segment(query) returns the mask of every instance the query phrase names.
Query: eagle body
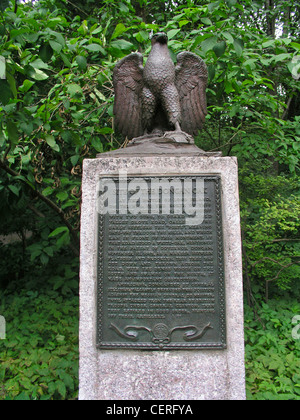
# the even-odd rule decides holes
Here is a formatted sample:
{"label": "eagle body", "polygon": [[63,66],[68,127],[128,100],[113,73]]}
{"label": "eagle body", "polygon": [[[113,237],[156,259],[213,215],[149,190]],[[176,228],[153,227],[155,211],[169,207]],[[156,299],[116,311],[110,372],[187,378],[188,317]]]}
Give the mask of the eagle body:
{"label": "eagle body", "polygon": [[176,67],[171,58],[167,43],[167,36],[163,33],[158,33],[152,37],[152,48],[144,68],[143,65],[143,56],[139,53],[133,53],[119,61],[115,67],[113,78],[115,94],[114,112],[115,118],[115,127],[129,139],[157,131],[182,130],[192,135],[201,127],[206,115],[206,96],[205,92],[207,81],[207,67],[201,58],[190,52],[185,52],[178,54]]}
{"label": "eagle body", "polygon": [[150,53],[144,69],[144,81],[145,85],[155,93],[159,95],[165,89],[170,85],[175,84],[175,67],[166,44],[156,42],[153,46]]}
{"label": "eagle body", "polygon": [[[175,67],[170,55],[167,45],[167,39],[164,33],[159,35],[152,44],[152,48],[144,69],[144,87],[142,93],[142,124],[146,131],[151,129],[154,120],[159,128],[163,128],[168,129],[176,126],[176,123],[180,123],[181,119],[179,94],[175,85]],[[165,116],[166,121],[163,122],[163,116]]]}

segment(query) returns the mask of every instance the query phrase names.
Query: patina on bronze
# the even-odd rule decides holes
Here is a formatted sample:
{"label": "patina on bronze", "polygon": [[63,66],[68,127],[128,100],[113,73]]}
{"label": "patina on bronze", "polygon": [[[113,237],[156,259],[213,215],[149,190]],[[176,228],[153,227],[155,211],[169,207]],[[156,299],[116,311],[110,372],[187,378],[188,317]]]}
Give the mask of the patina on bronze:
{"label": "patina on bronze", "polygon": [[143,56],[139,53],[132,53],[118,62],[114,68],[113,81],[115,94],[114,111],[114,121],[116,129],[129,139],[142,137],[146,139],[159,136],[170,138],[175,138],[175,142],[194,143],[193,135],[197,134],[203,123],[207,114],[206,99],[206,90],[208,75],[207,67],[200,57],[190,52],[182,52],[177,55],[177,62],[176,67],[171,58],[167,43],[168,39],[165,33],[161,32],[152,37],[152,48],[144,68],[143,65]]}
{"label": "patina on bronze", "polygon": [[[183,195],[185,182],[196,183],[200,178],[204,184],[203,204],[204,208],[204,217],[200,225],[188,225],[188,214],[179,211],[175,204],[175,187],[170,189],[174,196],[170,198],[170,214],[163,214],[162,190],[159,199],[159,207],[156,206],[156,214],[151,214],[151,182],[158,177],[147,177],[143,179],[149,187],[148,215],[147,207],[143,207],[143,214],[125,214],[124,208],[117,202],[115,214],[99,214],[98,240],[97,347],[101,349],[177,350],[182,349],[224,349],[226,345],[225,302],[221,200],[221,180],[219,176],[173,176],[163,178],[175,185],[183,185]],[[117,201],[121,198],[119,178],[111,178],[116,185]],[[126,192],[129,201],[132,192]],[[128,183],[137,178],[128,178]]]}

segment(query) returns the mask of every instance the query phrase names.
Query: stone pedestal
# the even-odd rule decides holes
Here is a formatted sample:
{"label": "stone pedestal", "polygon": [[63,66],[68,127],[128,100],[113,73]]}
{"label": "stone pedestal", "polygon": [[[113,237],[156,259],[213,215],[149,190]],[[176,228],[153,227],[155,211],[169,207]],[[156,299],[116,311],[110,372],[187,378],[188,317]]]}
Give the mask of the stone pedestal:
{"label": "stone pedestal", "polygon": [[[242,269],[237,160],[233,157],[202,156],[187,152],[183,155],[177,154],[176,150],[169,154],[155,155],[151,153],[144,155],[105,154],[97,159],[84,161],[82,196],[80,288],[80,382],[79,399],[84,400],[230,400],[245,399]],[[216,175],[221,177],[221,190],[225,285],[226,336],[227,348],[215,350],[198,349],[141,351],[136,349],[97,349],[97,264],[98,260],[97,239],[97,186],[100,178],[104,176],[119,176],[120,171],[125,171],[130,176]]]}

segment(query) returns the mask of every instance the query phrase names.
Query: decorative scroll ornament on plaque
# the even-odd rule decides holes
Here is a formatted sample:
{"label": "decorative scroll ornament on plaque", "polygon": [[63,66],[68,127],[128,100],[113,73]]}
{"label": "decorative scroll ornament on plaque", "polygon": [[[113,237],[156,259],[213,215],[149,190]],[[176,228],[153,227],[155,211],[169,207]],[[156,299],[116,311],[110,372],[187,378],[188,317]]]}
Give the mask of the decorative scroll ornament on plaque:
{"label": "decorative scroll ornament on plaque", "polygon": [[170,344],[173,332],[180,330],[184,331],[183,338],[186,341],[191,341],[196,340],[202,338],[208,329],[212,328],[209,322],[203,329],[199,330],[199,328],[193,325],[185,326],[178,326],[171,329],[166,325],[162,323],[157,324],[151,329],[147,327],[143,326],[126,326],[122,332],[117,326],[112,323],[110,328],[114,330],[120,337],[128,339],[135,342],[139,339],[138,335],[140,330],[146,331],[150,334],[152,342],[162,347],[166,344]]}

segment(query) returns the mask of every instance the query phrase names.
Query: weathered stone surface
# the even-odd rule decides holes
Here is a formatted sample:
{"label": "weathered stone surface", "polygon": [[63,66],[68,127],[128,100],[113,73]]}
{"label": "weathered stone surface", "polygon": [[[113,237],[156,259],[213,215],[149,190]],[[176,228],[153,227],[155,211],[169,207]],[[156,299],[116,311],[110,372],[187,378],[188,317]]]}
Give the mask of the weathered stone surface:
{"label": "weathered stone surface", "polygon": [[[179,400],[186,399],[245,399],[245,393],[242,274],[237,162],[236,158],[226,157],[174,156],[103,157],[99,159],[85,160],[82,189],[81,252],[80,285],[80,388],[79,399],[140,399],[145,400],[160,399],[164,400],[173,399]],[[227,350],[159,351],[113,350],[96,350],[96,339],[97,230],[96,191],[100,175],[118,175],[120,170],[125,170],[129,175],[212,174],[220,175],[222,182],[222,194],[225,282],[227,334]]]}
{"label": "weathered stone surface", "polygon": [[218,157],[222,156],[222,152],[206,152],[197,147],[193,142],[187,142],[185,138],[186,133],[179,133],[176,132],[172,133],[167,133],[163,136],[149,135],[134,139],[130,142],[128,144],[126,148],[122,148],[114,151],[103,153],[98,155],[99,158],[116,157],[135,157],[139,156],[143,157],[150,156],[157,156],[161,155],[166,156],[194,156]]}

